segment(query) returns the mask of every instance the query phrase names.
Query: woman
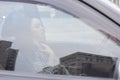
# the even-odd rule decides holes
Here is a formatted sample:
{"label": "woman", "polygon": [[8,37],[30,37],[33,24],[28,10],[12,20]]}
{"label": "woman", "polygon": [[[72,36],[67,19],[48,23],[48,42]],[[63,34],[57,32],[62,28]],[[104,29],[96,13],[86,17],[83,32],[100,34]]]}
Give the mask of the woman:
{"label": "woman", "polygon": [[16,11],[10,14],[9,15],[6,19],[3,26],[2,35],[5,39],[12,39],[13,43],[12,47],[19,49],[19,51],[16,63],[16,69],[14,70],[18,71],[35,72],[39,72],[43,69],[42,68],[49,66],[52,66],[53,64],[54,57],[54,53],[51,49],[47,44],[45,38],[45,31],[40,19],[40,16],[36,6],[31,4],[26,4],[22,5],[24,6],[22,10]]}

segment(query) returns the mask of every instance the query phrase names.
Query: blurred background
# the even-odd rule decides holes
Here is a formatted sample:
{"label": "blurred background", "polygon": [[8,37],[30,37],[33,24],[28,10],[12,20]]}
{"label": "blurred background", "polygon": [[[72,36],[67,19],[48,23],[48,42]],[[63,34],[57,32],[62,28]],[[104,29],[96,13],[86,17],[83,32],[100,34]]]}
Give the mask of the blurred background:
{"label": "blurred background", "polygon": [[120,0],[109,0],[111,1],[120,7]]}

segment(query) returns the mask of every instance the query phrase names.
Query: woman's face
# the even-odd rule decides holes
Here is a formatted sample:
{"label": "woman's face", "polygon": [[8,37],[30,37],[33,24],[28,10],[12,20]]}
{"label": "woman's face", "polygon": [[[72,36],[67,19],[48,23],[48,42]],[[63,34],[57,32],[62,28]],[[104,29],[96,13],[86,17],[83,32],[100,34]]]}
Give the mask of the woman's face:
{"label": "woman's face", "polygon": [[31,31],[34,39],[38,41],[45,41],[45,33],[44,28],[41,23],[39,19],[35,18],[33,18],[31,24]]}

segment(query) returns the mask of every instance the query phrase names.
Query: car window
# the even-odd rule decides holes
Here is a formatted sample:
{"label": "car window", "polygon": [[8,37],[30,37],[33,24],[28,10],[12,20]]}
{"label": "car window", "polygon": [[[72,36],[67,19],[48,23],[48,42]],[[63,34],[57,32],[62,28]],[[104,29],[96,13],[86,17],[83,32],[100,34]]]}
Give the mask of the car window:
{"label": "car window", "polygon": [[[89,76],[102,77],[113,78],[117,60],[119,55],[120,48],[112,39],[105,35],[105,32],[99,31],[92,26],[83,21],[83,19],[75,17],[65,12],[50,6],[41,4],[40,5],[21,3],[17,3],[1,2],[0,4],[1,8],[0,13],[0,50],[1,50],[0,57],[0,64],[1,70],[7,70],[21,72],[28,72],[42,74],[47,74],[66,75]],[[96,23],[91,21],[93,25],[94,24],[98,24]]]}

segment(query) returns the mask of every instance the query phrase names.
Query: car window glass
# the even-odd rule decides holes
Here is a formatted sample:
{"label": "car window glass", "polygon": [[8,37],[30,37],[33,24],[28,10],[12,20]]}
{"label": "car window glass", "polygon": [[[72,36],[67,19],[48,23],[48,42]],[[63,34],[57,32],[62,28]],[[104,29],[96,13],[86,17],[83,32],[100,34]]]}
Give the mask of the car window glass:
{"label": "car window glass", "polygon": [[80,18],[73,17],[73,16],[69,14],[57,9],[50,6],[44,5],[40,5],[21,3],[7,3],[1,2],[3,3],[0,3],[1,8],[0,13],[0,39],[1,53],[0,57],[5,59],[1,60],[0,66],[2,70],[6,70],[22,72],[28,72],[42,74],[51,74],[66,75],[89,76],[106,77],[113,78],[117,57],[119,54],[120,49],[118,45],[103,33],[95,29],[91,26],[86,23]]}

